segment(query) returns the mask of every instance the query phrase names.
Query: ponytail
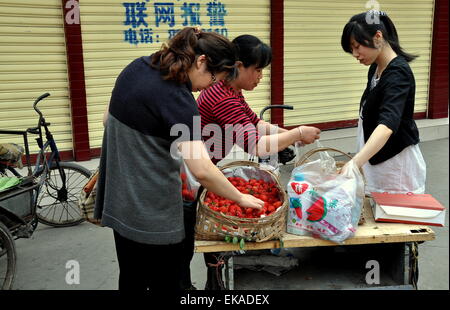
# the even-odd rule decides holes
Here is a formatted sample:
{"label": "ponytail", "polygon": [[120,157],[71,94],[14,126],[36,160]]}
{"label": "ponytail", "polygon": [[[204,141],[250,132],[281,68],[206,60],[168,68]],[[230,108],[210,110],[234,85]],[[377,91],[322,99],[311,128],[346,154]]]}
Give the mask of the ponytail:
{"label": "ponytail", "polygon": [[381,15],[380,16],[380,20],[383,24],[386,31],[387,36],[385,36],[385,40],[388,42],[395,53],[403,57],[404,57],[407,62],[410,62],[419,56],[415,55],[405,52],[400,45],[399,40],[399,39],[396,28],[393,23],[392,21],[387,14],[383,14]]}
{"label": "ponytail", "polygon": [[188,77],[187,73],[189,69],[195,61],[195,53],[192,47],[197,45],[197,39],[194,28],[185,28],[178,32],[169,43],[164,43],[159,51],[152,55],[152,59],[151,63],[153,68],[159,69],[164,79],[177,81],[181,83],[185,83],[188,81]]}
{"label": "ponytail", "polygon": [[206,64],[207,68],[211,73],[228,72],[228,78],[231,79],[237,77],[237,68],[234,66],[237,59],[237,53],[233,44],[226,38],[216,33],[208,32],[202,32],[199,28],[191,27],[186,27],[178,32],[168,43],[164,43],[159,51],[152,55],[151,66],[156,69],[158,69],[165,80],[173,80],[179,83],[186,83],[189,79],[188,72],[196,60],[197,56],[201,55],[205,55],[207,60]]}
{"label": "ponytail", "polygon": [[360,44],[371,48],[375,48],[373,38],[377,31],[381,31],[385,40],[386,40],[397,55],[403,56],[408,63],[419,56],[410,54],[404,51],[400,45],[397,31],[392,21],[389,17],[386,12],[373,10],[370,11],[361,13],[353,16],[345,26],[341,38],[341,45],[344,51],[351,54],[352,53],[350,41],[352,37]]}

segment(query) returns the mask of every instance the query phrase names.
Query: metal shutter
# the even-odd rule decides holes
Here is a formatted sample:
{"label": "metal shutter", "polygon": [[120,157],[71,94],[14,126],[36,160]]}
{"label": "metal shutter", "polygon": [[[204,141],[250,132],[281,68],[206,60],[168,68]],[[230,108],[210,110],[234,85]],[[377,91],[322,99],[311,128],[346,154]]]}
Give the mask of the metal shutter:
{"label": "metal shutter", "polygon": [[[161,1],[166,5],[162,6],[156,2],[138,2],[139,6],[134,2],[103,0],[93,0],[89,1],[80,1],[80,10],[86,84],[90,144],[91,148],[101,147],[103,132],[102,117],[110,98],[111,92],[117,76],[125,66],[138,57],[151,54],[160,48],[161,44],[169,39],[169,30],[184,28],[183,22],[187,22],[186,26],[199,26],[196,22],[200,20],[203,30],[217,30],[231,39],[241,34],[249,33],[259,37],[268,44],[270,43],[270,4],[268,0],[261,1],[253,0],[244,2],[237,0],[208,1],[201,0],[190,3],[177,1]],[[254,91],[245,94],[250,105],[257,112],[264,106],[270,103],[270,70],[266,70],[264,79],[260,86]],[[134,38],[132,30],[136,30],[136,36],[133,44],[124,40]],[[191,10],[192,14],[183,16],[184,10]],[[164,16],[161,12],[170,13]],[[210,26],[211,20],[214,25]]]}
{"label": "metal shutter", "polygon": [[[32,106],[35,98],[48,91],[51,95],[38,105],[49,123],[60,150],[72,150],[72,131],[68,93],[68,83],[63,19],[60,0],[43,0],[39,1],[29,0],[0,0],[0,129],[23,130],[37,125],[38,117]],[[22,137],[4,136],[0,136],[0,142],[12,142],[23,144]],[[33,139],[29,139],[30,150],[33,154],[39,149]]]}
{"label": "metal shutter", "polygon": [[[285,0],[285,82],[284,86],[285,104],[294,105],[295,110],[285,114],[285,125],[292,126],[301,124],[333,122],[338,121],[356,119],[358,115],[359,102],[367,81],[367,72],[368,68],[358,63],[353,57],[342,50],[340,43],[342,29],[351,16],[367,10],[365,1],[353,0],[325,1],[309,1]],[[387,12],[394,22],[398,31],[401,45],[408,52],[421,56],[410,64],[416,79],[416,99],[415,112],[425,112],[427,105],[433,17],[434,0],[413,0],[411,1],[383,1],[379,9]]]}

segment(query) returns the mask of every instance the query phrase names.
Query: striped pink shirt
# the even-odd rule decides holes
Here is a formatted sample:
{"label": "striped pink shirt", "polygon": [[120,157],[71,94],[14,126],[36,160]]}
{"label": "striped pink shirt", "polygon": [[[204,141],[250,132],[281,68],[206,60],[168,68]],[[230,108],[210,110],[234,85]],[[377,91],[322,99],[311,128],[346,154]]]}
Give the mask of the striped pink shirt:
{"label": "striped pink shirt", "polygon": [[244,97],[241,91],[237,92],[222,81],[203,91],[202,91],[197,100],[199,110],[201,117],[201,121],[202,135],[213,162],[216,163],[225,157],[230,151],[235,143],[249,153],[255,148],[260,137],[257,131],[257,124],[260,120],[255,113],[251,110]]}

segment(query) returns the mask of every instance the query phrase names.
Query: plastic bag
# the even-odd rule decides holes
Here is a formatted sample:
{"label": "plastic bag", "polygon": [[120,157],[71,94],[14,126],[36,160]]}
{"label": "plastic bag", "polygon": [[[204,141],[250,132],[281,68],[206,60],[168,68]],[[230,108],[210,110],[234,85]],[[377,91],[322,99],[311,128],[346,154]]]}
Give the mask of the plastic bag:
{"label": "plastic bag", "polygon": [[300,235],[309,235],[338,243],[342,243],[355,234],[361,214],[361,210],[363,206],[364,194],[364,180],[360,171],[351,159],[344,174],[338,174],[335,161],[327,152],[320,152],[320,159],[306,163],[293,169],[291,176],[290,184],[295,181],[294,176],[300,174],[303,176],[305,181],[313,186],[300,194],[294,193],[289,194],[290,206],[288,216],[287,232]]}
{"label": "plastic bag", "polygon": [[262,170],[266,170],[271,172],[278,176],[280,175],[280,173],[278,161],[278,154],[271,154],[273,155],[262,156],[264,157],[259,157],[259,161],[260,167]]}
{"label": "plastic bag", "polygon": [[182,196],[184,201],[195,201],[200,187],[201,187],[201,185],[192,174],[184,161],[183,162],[180,169],[180,174],[182,182]]}
{"label": "plastic bag", "polygon": [[5,144],[0,144],[0,161],[4,162],[8,165],[15,166],[19,168],[23,168],[23,164],[21,159],[23,154],[24,154],[24,148],[21,146],[17,144],[13,143],[3,143]]}

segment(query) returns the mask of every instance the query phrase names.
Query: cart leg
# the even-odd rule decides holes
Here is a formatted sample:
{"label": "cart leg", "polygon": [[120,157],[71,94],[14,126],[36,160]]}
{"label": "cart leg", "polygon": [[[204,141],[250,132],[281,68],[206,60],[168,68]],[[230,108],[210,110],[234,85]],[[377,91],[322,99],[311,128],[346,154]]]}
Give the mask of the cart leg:
{"label": "cart leg", "polygon": [[225,281],[225,286],[227,290],[234,290],[234,274],[233,259],[233,255],[229,256],[225,259],[224,277]]}
{"label": "cart leg", "polygon": [[406,251],[407,253],[405,258],[409,260],[408,273],[408,283],[413,285],[414,289],[418,289],[417,285],[418,285],[419,272],[418,261],[418,243],[416,242],[412,242],[407,244]]}
{"label": "cart leg", "polygon": [[392,276],[395,281],[401,285],[410,287],[412,289],[417,289],[418,277],[419,273],[418,266],[418,242],[407,242],[405,243],[400,243],[390,250],[391,254],[393,258],[392,263]]}

